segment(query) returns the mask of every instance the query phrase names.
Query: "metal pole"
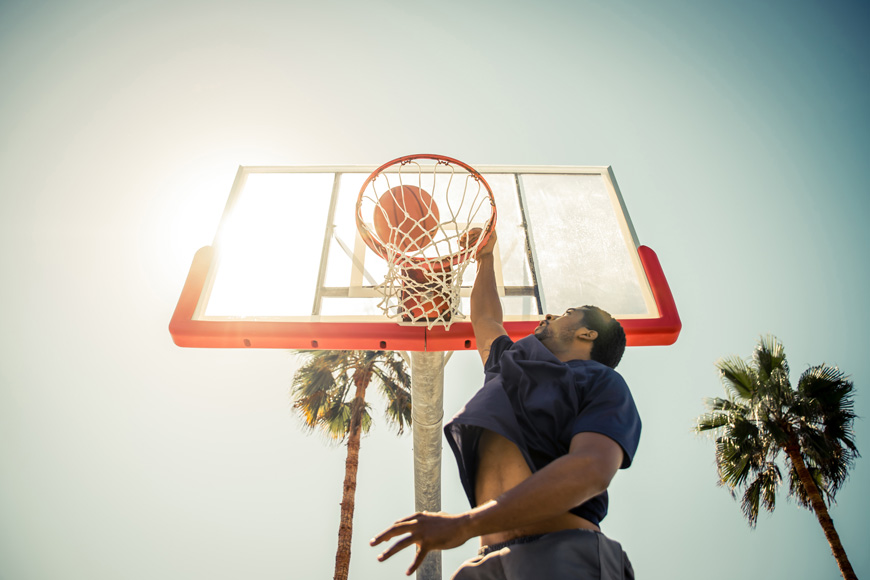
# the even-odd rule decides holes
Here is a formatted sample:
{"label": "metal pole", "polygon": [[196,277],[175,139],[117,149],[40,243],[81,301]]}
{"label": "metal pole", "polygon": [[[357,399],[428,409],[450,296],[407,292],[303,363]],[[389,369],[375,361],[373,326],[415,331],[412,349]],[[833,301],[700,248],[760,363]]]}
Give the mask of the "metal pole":
{"label": "metal pole", "polygon": [[[443,352],[412,352],[411,357],[413,444],[414,454],[415,510],[437,512],[441,510],[441,469],[444,367],[446,362]],[[416,574],[417,580],[442,580],[442,561],[440,551],[428,554]]]}

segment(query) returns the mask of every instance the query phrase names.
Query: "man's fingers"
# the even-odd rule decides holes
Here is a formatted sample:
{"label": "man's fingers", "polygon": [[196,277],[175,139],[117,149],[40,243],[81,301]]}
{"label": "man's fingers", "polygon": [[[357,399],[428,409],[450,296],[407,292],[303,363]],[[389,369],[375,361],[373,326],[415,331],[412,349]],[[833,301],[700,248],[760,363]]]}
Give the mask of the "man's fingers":
{"label": "man's fingers", "polygon": [[479,258],[484,255],[492,253],[497,238],[495,229],[490,232],[490,236],[486,243],[481,247],[478,248],[476,253],[475,258]]}
{"label": "man's fingers", "polygon": [[467,232],[462,234],[459,239],[459,242],[462,247],[467,248],[475,244],[479,237],[482,232],[482,228],[472,228]]}
{"label": "man's fingers", "polygon": [[399,520],[386,530],[370,540],[370,545],[375,546],[385,541],[397,536],[408,532],[407,528],[415,524],[416,522],[416,515]]}
{"label": "man's fingers", "polygon": [[429,550],[424,550],[418,547],[415,559],[411,566],[405,574],[409,576],[415,572],[423,562]]}
{"label": "man's fingers", "polygon": [[397,542],[387,550],[378,556],[378,561],[385,561],[396,553],[404,549],[410,545],[414,543],[414,539],[413,535],[410,535],[405,538]]}

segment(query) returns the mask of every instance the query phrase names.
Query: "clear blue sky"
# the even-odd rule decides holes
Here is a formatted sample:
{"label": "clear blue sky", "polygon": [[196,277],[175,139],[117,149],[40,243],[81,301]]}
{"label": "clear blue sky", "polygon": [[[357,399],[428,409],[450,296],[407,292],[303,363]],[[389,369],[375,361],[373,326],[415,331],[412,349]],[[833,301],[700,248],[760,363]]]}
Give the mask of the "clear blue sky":
{"label": "clear blue sky", "polygon": [[[870,417],[868,229],[868,8],[859,2],[440,2],[117,2],[0,2],[0,267],[0,357],[0,578],[12,580],[292,579],[331,577],[345,452],[304,434],[290,411],[288,389],[297,361],[288,351],[195,351],[174,347],[166,328],[194,252],[211,241],[238,164],[376,164],[409,152],[438,152],[477,164],[613,165],[641,242],[657,250],[685,324],[676,346],[629,350],[620,369],[632,388],[645,422],[636,464],[615,479],[605,532],[623,542],[641,578],[782,578],[835,579],[837,568],[814,516],[784,500],[750,532],[729,493],[716,485],[712,443],[689,432],[705,398],[723,393],[712,364],[724,354],[749,355],[759,335],[772,331],[784,341],[795,378],[810,363],[838,364],[857,384],[857,413]],[[378,565],[366,539],[412,509],[411,440],[391,437],[381,421],[363,442],[351,577],[357,579],[401,577],[409,556]],[[859,577],[870,577],[870,505],[868,460],[860,459],[831,513]],[[450,416],[478,386],[483,372],[475,356],[463,352],[448,363],[445,405]],[[466,508],[453,464],[444,462],[444,508]],[[870,455],[870,425],[865,418],[855,424],[859,450]],[[474,553],[471,543],[444,555],[445,571]]]}

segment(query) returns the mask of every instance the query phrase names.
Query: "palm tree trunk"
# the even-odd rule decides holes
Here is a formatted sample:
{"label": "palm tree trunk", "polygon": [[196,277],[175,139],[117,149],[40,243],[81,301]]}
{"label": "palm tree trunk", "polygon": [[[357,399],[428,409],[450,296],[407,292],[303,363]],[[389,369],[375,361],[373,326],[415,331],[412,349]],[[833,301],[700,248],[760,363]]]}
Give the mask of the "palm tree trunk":
{"label": "palm tree trunk", "polygon": [[353,516],[355,505],[355,493],[357,481],[361,435],[361,422],[365,405],[365,393],[371,374],[364,376],[353,376],[356,389],[351,416],[351,425],[348,437],[345,475],[343,489],[335,566],[334,580],[347,580],[348,576],[351,553],[352,529]]}
{"label": "palm tree trunk", "polygon": [[829,543],[842,575],[845,580],[857,580],[857,577],[848,559],[820,491],[810,474],[801,454],[799,443],[792,434],[790,440],[785,449],[794,466],[811,502],[813,509]]}

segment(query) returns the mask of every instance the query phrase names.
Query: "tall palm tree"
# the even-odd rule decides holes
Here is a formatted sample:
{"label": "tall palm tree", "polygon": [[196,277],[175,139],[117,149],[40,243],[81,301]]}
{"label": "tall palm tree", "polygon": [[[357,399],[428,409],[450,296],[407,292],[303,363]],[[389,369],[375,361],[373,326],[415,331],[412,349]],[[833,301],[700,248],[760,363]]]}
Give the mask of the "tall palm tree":
{"label": "tall palm tree", "polygon": [[721,485],[727,486],[736,499],[735,489],[742,489],[742,510],[752,528],[756,525],[761,505],[770,513],[774,510],[777,487],[783,481],[777,457],[784,451],[784,462],[788,472],[789,494],[801,506],[813,511],[821,525],[844,578],[851,580],[857,578],[847,557],[828,511],[825,499],[832,503],[836,493],[847,478],[849,469],[859,455],[853,437],[853,385],[839,369],[822,364],[808,368],[801,376],[795,390],[789,380],[789,370],[782,344],[772,335],[760,339],[750,363],[733,356],[716,362],[728,397],[707,399],[708,412],[698,418],[696,432],[712,431],[716,438],[716,459]]}
{"label": "tall palm tree", "polygon": [[334,576],[335,580],[347,580],[350,560],[353,517],[361,435],[370,429],[372,421],[365,398],[367,389],[373,378],[386,400],[386,417],[400,435],[411,422],[411,390],[410,377],[403,360],[396,352],[382,351],[301,351],[307,357],[293,377],[292,396],[294,400],[293,408],[299,413],[310,430],[320,430],[335,442],[347,442],[347,452]]}

